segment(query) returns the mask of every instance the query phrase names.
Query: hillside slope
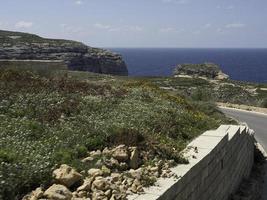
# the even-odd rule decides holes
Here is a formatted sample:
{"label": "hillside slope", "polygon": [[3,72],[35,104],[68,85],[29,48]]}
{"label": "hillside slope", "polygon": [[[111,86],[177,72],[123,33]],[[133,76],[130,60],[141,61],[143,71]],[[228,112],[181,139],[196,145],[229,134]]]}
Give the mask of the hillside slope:
{"label": "hillside slope", "polygon": [[[45,78],[25,71],[3,70],[0,75],[0,199],[20,199],[22,195],[41,185],[45,187],[51,183],[51,174],[53,169],[63,163],[74,167],[80,171],[87,170],[96,165],[95,161],[88,164],[82,163],[80,159],[87,155],[90,150],[102,150],[106,147],[113,147],[119,144],[124,144],[130,147],[136,146],[150,155],[141,159],[144,164],[154,162],[153,159],[160,158],[174,159],[178,162],[184,161],[180,154],[188,142],[206,130],[218,127],[222,123],[227,123],[225,117],[213,108],[209,107],[208,111],[214,113],[208,113],[204,110],[196,107],[184,98],[161,89],[147,81],[133,80],[129,78],[95,75],[84,72],[71,72],[73,78],[58,75],[52,78]],[[87,76],[84,80],[75,80],[77,73]]]}

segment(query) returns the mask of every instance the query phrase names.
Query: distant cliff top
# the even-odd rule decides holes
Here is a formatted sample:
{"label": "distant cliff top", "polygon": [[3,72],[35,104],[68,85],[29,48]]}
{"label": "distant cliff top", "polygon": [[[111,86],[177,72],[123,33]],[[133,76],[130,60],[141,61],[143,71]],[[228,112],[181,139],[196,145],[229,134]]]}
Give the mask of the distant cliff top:
{"label": "distant cliff top", "polygon": [[51,39],[43,38],[37,35],[27,33],[6,31],[0,30],[0,60],[60,60],[64,60],[70,70],[87,71],[98,73],[120,75],[128,75],[127,66],[123,60],[121,55],[103,49],[90,47],[80,42],[69,40],[55,39]]}
{"label": "distant cliff top", "polygon": [[71,45],[86,46],[80,42],[78,42],[70,40],[56,39],[52,39],[44,38],[34,34],[19,32],[8,31],[4,30],[0,30],[0,45],[5,43],[8,44],[15,45],[19,44],[36,43],[46,43],[56,45],[68,44]]}
{"label": "distant cliff top", "polygon": [[177,65],[174,71],[174,75],[177,76],[190,76],[203,77],[211,79],[228,79],[229,77],[228,75],[223,73],[219,66],[213,63],[204,63],[202,64],[181,64]]}

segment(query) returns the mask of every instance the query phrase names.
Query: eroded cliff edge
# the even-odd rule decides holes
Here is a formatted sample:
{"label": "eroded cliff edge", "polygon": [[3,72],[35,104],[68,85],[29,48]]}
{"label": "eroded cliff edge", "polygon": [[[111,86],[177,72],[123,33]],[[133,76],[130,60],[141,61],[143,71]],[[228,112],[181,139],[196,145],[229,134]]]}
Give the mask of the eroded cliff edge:
{"label": "eroded cliff edge", "polygon": [[0,30],[0,60],[61,60],[65,62],[70,70],[88,71],[98,73],[118,75],[128,75],[127,66],[123,60],[121,55],[102,49],[87,46],[82,43],[68,40],[52,39],[43,38],[37,35],[25,33],[18,32],[4,31]]}

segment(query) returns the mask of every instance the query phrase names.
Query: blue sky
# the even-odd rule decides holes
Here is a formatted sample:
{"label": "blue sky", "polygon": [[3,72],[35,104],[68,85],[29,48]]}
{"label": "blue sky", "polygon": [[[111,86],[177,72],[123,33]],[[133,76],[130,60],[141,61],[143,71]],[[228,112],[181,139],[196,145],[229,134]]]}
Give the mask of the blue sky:
{"label": "blue sky", "polygon": [[35,33],[45,37],[73,39],[81,41],[89,45],[99,47],[207,47],[213,47],[217,48],[224,47],[255,48],[253,47],[267,48],[267,0],[1,0],[0,9],[0,29],[4,29]]}

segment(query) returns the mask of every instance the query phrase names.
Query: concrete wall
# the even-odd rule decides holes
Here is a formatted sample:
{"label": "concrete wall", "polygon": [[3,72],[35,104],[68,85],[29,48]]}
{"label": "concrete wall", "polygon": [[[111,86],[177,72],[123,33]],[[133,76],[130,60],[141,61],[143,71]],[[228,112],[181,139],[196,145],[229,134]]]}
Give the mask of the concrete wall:
{"label": "concrete wall", "polygon": [[237,190],[242,180],[249,177],[254,161],[254,137],[251,130],[244,126],[232,126],[224,125],[213,131],[208,131],[190,143],[185,151],[185,155],[189,158],[189,165],[179,165],[171,170],[178,176],[178,178],[166,179],[159,179],[156,186],[146,189],[145,194],[141,195],[130,196],[129,199],[144,200],[171,200],[175,199],[180,200],[225,200],[229,199],[230,195]]}

